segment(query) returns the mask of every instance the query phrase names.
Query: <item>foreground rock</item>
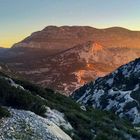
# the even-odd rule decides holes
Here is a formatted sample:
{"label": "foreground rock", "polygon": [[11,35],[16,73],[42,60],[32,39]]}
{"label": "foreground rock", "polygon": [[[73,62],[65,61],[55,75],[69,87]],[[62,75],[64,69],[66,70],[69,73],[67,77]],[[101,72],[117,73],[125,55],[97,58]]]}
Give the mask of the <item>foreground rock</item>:
{"label": "foreground rock", "polygon": [[0,139],[3,140],[17,140],[15,139],[25,140],[29,139],[34,140],[71,140],[71,138],[65,133],[56,125],[51,121],[47,119],[41,117],[29,111],[26,111],[14,109],[9,109],[12,117],[3,119],[0,122]]}

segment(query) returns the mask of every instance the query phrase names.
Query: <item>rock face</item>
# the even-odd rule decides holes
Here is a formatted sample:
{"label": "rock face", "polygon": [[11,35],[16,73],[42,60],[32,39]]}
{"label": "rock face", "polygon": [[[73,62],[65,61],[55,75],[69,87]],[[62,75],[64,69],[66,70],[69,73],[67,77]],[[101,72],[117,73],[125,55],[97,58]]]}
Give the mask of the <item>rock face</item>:
{"label": "rock face", "polygon": [[49,87],[63,92],[68,95],[74,90],[78,88],[84,84],[92,80],[105,75],[114,70],[121,65],[126,63],[140,56],[140,32],[132,31],[122,28],[116,27],[105,29],[96,29],[91,27],[83,26],[84,27],[76,26],[65,26],[59,27],[53,26],[49,26],[41,31],[33,33],[32,35],[26,38],[22,41],[14,45],[9,51],[5,53],[5,56],[10,57],[2,60],[7,63],[11,69],[16,71],[26,78],[36,83],[45,87]]}
{"label": "rock face", "polygon": [[73,129],[70,123],[65,120],[65,114],[58,111],[54,109],[49,109],[51,108],[47,107],[47,110],[45,114],[48,120],[52,121],[53,123],[62,128],[63,128],[68,131],[73,130]]}
{"label": "rock face", "polygon": [[90,82],[74,92],[72,96],[78,102],[85,106],[92,106],[93,108],[97,108],[105,110],[110,110],[114,112],[120,116],[121,117],[126,117],[130,120],[135,124],[139,124],[140,122],[140,59],[136,59],[136,60],[129,63],[123,66],[116,70],[112,73],[102,78],[98,78],[95,82]]}
{"label": "rock face", "polygon": [[44,140],[73,140],[56,125],[51,121],[47,119],[41,117],[37,115],[32,112],[28,111],[13,109],[9,109],[12,116],[9,118],[2,119],[0,125],[1,125],[0,130],[0,139],[3,140],[11,140],[16,139],[14,140],[20,139],[25,140],[25,139]]}

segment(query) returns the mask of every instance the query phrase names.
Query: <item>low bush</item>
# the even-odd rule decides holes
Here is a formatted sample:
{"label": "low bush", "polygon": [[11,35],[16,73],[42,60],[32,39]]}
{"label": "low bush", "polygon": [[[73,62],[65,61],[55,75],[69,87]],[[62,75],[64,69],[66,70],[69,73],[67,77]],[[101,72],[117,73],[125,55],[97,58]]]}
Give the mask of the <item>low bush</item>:
{"label": "low bush", "polygon": [[140,137],[133,127],[127,120],[121,119],[117,116],[110,112],[94,109],[91,107],[86,108],[86,112],[80,108],[80,105],[70,98],[62,95],[53,91],[53,90],[47,88],[45,89],[25,81],[15,80],[14,81],[24,87],[27,90],[24,90],[10,86],[8,82],[4,79],[0,79],[0,103],[3,105],[10,106],[21,109],[30,110],[42,116],[43,116],[46,111],[45,106],[46,105],[52,109],[55,109],[65,114],[66,119],[72,125],[73,129],[73,130],[69,131],[67,130],[63,130],[71,136],[73,140],[106,140],[110,139],[117,140],[125,140],[123,134],[128,132],[128,133],[132,134],[138,139],[140,139]]}
{"label": "low bush", "polygon": [[3,117],[9,117],[10,115],[9,111],[5,108],[0,106],[0,119]]}
{"label": "low bush", "polygon": [[29,110],[33,111],[34,112],[39,115],[42,115],[43,116],[46,111],[45,107],[43,106],[47,103],[45,101],[41,99],[36,96],[32,95],[29,91],[23,90],[19,88],[17,88],[10,86],[10,85],[6,80],[2,79],[0,79],[0,102],[1,104],[6,106],[10,106],[14,108]]}

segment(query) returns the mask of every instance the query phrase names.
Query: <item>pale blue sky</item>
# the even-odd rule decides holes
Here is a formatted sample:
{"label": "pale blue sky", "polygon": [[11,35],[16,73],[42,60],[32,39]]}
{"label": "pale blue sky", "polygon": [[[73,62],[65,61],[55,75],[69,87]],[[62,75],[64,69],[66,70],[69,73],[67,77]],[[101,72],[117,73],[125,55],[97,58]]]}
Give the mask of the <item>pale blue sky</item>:
{"label": "pale blue sky", "polygon": [[99,28],[105,28],[113,26],[119,26],[127,28],[134,30],[140,30],[140,0],[0,0],[0,46],[10,47],[14,43],[22,39],[26,36],[35,31],[43,29],[46,25],[59,25],[57,26],[66,25],[87,25]]}

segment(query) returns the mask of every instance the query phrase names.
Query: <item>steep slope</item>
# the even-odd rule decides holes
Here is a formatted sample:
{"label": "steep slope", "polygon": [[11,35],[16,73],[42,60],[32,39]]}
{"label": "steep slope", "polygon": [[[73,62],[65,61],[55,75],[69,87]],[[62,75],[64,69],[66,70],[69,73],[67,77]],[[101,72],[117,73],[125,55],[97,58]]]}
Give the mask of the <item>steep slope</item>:
{"label": "steep slope", "polygon": [[49,140],[72,140],[70,139],[77,140],[95,140],[104,139],[111,140],[109,139],[118,140],[139,140],[140,138],[139,133],[132,124],[130,124],[127,120],[121,119],[109,112],[88,108],[84,108],[84,106],[81,106],[69,98],[61,95],[49,89],[44,89],[27,82],[12,78],[9,77],[4,74],[0,74],[0,104],[4,106],[2,109],[0,106],[0,138],[3,140],[22,139],[20,140],[31,139],[40,140],[40,139],[44,140],[48,139]]}
{"label": "steep slope", "polygon": [[90,27],[82,26],[84,27],[76,26],[63,26],[61,27],[49,26],[41,31],[34,33],[19,43],[15,44],[5,55],[6,58],[2,59],[1,60],[9,65],[10,69],[20,73],[24,77],[33,82],[45,87],[49,87],[67,94],[68,95],[74,90],[86,83],[92,80],[105,75],[114,70],[121,65],[126,63],[136,58],[140,57],[140,48],[137,46],[140,46],[140,32],[132,31],[122,28],[116,27],[105,29],[97,29]]}
{"label": "steep slope", "polygon": [[46,140],[72,140],[67,134],[62,131],[59,127],[49,120],[47,119],[45,119],[29,111],[20,110],[14,109],[9,109],[12,116],[8,118],[4,119],[3,118],[1,122],[0,135],[0,139],[3,140],[17,139],[24,140],[28,139],[41,140],[39,139]]}
{"label": "steep slope", "polygon": [[94,108],[98,108],[104,110],[110,110],[117,114],[121,117],[126,117],[130,120],[135,124],[140,124],[140,84],[139,86],[140,80],[140,58],[127,64],[122,66],[113,72],[106,76],[102,78],[98,78],[96,81],[88,83],[73,93],[73,98],[78,101],[77,102],[82,104],[86,106],[91,106]]}
{"label": "steep slope", "polygon": [[53,56],[40,58],[31,58],[29,62],[26,57],[20,58],[16,57],[16,59],[10,59],[8,63],[7,63],[10,68],[11,69],[20,73],[20,75],[34,82],[45,87],[49,87],[57,90],[62,91],[65,93],[70,94],[70,92],[78,88],[85,83],[92,80],[97,78],[98,77],[103,76],[123,64],[128,62],[135,58],[139,57],[140,53],[140,50],[137,50],[125,48],[106,48],[97,43],[93,42],[87,42],[87,43],[80,45],[74,47],[66,51],[65,51]]}

